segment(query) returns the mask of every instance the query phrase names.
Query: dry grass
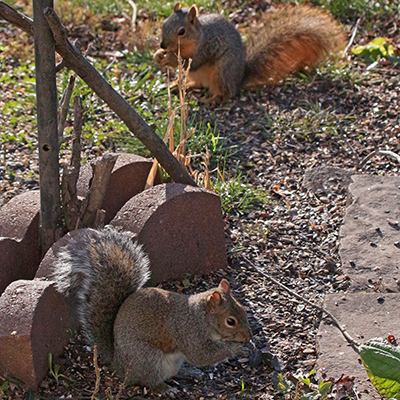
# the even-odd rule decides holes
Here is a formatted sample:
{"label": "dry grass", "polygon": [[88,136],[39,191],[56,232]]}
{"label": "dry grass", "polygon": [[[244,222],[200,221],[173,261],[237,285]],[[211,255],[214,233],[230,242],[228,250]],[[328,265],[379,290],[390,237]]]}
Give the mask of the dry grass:
{"label": "dry grass", "polygon": [[[190,58],[188,64],[185,68],[180,52],[180,43],[178,46],[178,70],[176,83],[173,86],[177,88],[179,100],[179,106],[175,108],[172,107],[172,96],[170,78],[170,70],[167,68],[168,94],[168,109],[169,121],[166,133],[164,137],[164,142],[169,144],[169,149],[173,154],[192,176],[197,184],[204,187],[208,190],[212,189],[209,170],[210,158],[208,147],[206,147],[206,153],[202,153],[197,155],[192,155],[190,151],[186,151],[186,142],[195,132],[195,128],[188,129],[188,123],[189,105],[187,101],[187,93],[191,60]],[[155,158],[146,182],[146,189],[153,186],[158,169],[159,163]],[[180,123],[179,142],[175,148],[174,139],[174,122],[178,114],[180,117]],[[192,158],[201,156],[203,160],[200,164],[204,167],[204,171],[194,170],[190,164]]]}

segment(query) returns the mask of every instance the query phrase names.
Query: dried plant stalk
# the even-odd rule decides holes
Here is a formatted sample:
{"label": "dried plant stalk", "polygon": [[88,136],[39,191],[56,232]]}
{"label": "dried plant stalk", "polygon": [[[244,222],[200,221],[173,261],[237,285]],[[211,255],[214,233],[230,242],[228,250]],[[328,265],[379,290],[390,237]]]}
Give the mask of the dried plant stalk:
{"label": "dried plant stalk", "polygon": [[72,151],[70,165],[64,167],[61,186],[62,207],[65,226],[66,230],[69,232],[76,229],[79,224],[79,201],[77,195],[77,182],[79,177],[81,158],[81,136],[83,115],[82,108],[82,102],[80,97],[76,96],[74,99],[74,119],[73,132]]}
{"label": "dried plant stalk", "polygon": [[73,91],[76,78],[76,75],[72,75],[69,80],[69,81],[60,101],[58,116],[59,115],[58,127],[58,131],[59,143],[61,144],[63,140],[63,133],[65,128],[65,124],[69,108],[70,101]]}
{"label": "dried plant stalk", "polygon": [[94,354],[93,357],[93,362],[95,370],[96,377],[95,386],[94,390],[91,397],[91,400],[94,400],[97,393],[98,393],[100,386],[100,370],[98,364],[98,357],[97,350],[97,346],[95,343],[93,351]]}

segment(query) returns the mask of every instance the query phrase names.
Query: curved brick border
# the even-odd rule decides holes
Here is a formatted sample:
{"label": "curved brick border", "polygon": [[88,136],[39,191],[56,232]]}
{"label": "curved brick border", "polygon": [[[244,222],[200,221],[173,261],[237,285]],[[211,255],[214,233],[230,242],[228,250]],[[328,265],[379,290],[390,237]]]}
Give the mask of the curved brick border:
{"label": "curved brick border", "polygon": [[205,274],[227,266],[224,230],[221,207],[219,196],[207,190],[187,185],[171,183],[156,186],[139,194],[128,201],[110,224],[134,233],[148,254],[151,262],[153,284],[172,279],[184,278],[188,273],[199,274]]}
{"label": "curved brick border", "polygon": [[46,376],[48,369],[47,353],[51,352],[53,356],[61,353],[68,341],[68,315],[67,306],[62,295],[56,292],[53,282],[19,280],[10,284],[0,298],[0,369],[22,380],[33,389],[37,389],[42,379]]}
{"label": "curved brick border", "polygon": [[[133,154],[117,153],[118,157],[112,172],[107,190],[103,201],[102,208],[106,211],[105,224],[109,223],[125,203],[131,198],[144,190],[147,177],[154,161]],[[82,166],[77,186],[77,195],[83,197],[86,195],[92,175],[92,169],[89,163]],[[155,184],[160,183],[160,178],[157,173]]]}
{"label": "curved brick border", "polygon": [[0,293],[2,293],[8,284],[17,279],[33,279],[40,262],[41,254],[39,247],[40,194],[39,191],[29,191],[13,198],[0,209]]}

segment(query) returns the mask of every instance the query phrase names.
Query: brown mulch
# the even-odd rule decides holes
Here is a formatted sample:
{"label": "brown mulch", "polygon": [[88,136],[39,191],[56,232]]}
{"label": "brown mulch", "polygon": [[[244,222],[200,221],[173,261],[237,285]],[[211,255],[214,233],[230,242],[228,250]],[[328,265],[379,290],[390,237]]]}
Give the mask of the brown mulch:
{"label": "brown mulch", "polygon": [[[213,121],[220,135],[226,138],[231,155],[227,160],[226,170],[243,173],[253,186],[269,193],[269,202],[249,212],[240,214],[233,211],[225,216],[229,268],[210,276],[193,278],[187,289],[179,282],[171,282],[162,286],[167,289],[188,293],[205,290],[218,283],[223,276],[229,279],[239,300],[248,308],[250,322],[254,335],[253,343],[257,351],[251,359],[233,359],[214,367],[203,368],[193,377],[176,377],[167,382],[179,391],[173,397],[179,399],[266,399],[280,396],[275,388],[278,372],[311,371],[316,361],[316,335],[321,316],[319,312],[291,297],[265,279],[263,272],[268,273],[308,299],[320,303],[325,293],[344,292],[350,287],[347,277],[343,275],[338,254],[338,236],[348,198],[346,186],[335,179],[318,182],[312,190],[303,187],[304,173],[314,167],[333,166],[359,173],[398,175],[400,166],[392,159],[377,155],[360,170],[359,162],[377,147],[399,153],[400,127],[399,69],[391,65],[379,65],[367,75],[365,65],[351,58],[351,70],[359,75],[359,80],[319,77],[306,84],[290,78],[284,84],[254,93],[243,93],[228,106],[209,108],[201,106],[191,111],[200,120]],[[92,354],[78,335],[74,337],[63,355],[53,361],[61,368],[58,380],[50,373],[36,394],[40,398],[56,398],[91,399],[96,379]],[[4,163],[0,164],[0,206],[17,194],[38,187],[37,178],[29,178],[28,172],[38,173],[36,151],[29,147],[12,144],[5,149]],[[107,367],[101,367],[101,385],[97,398],[106,398],[105,389],[110,388],[114,399],[122,384]],[[169,398],[168,396],[155,394],[145,388],[122,389],[120,398]],[[7,399],[31,398],[19,384],[13,382],[3,396]],[[88,41],[97,40],[83,28],[82,32],[74,31]],[[333,129],[324,131],[315,121],[317,117]],[[86,156],[94,156],[92,149],[86,149]],[[240,15],[231,16],[241,22]],[[282,122],[271,124],[271,119]],[[257,266],[249,265],[247,259]]]}

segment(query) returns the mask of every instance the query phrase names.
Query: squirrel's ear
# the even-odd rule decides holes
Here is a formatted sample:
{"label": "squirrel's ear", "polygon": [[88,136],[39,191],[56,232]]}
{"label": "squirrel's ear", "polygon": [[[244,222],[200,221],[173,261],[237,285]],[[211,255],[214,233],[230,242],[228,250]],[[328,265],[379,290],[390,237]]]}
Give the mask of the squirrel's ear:
{"label": "squirrel's ear", "polygon": [[173,10],[175,13],[179,10],[181,9],[181,5],[178,1],[178,3],[176,3]]}
{"label": "squirrel's ear", "polygon": [[222,279],[219,285],[219,289],[221,289],[224,293],[228,294],[230,291],[230,286],[229,282],[225,279]]}
{"label": "squirrel's ear", "polygon": [[218,291],[214,291],[207,299],[207,303],[206,308],[207,313],[214,313],[216,309],[220,304],[222,300],[221,295]]}
{"label": "squirrel's ear", "polygon": [[196,5],[192,5],[189,10],[188,13],[189,21],[191,22],[195,20],[195,19],[198,15],[199,11],[197,6]]}

